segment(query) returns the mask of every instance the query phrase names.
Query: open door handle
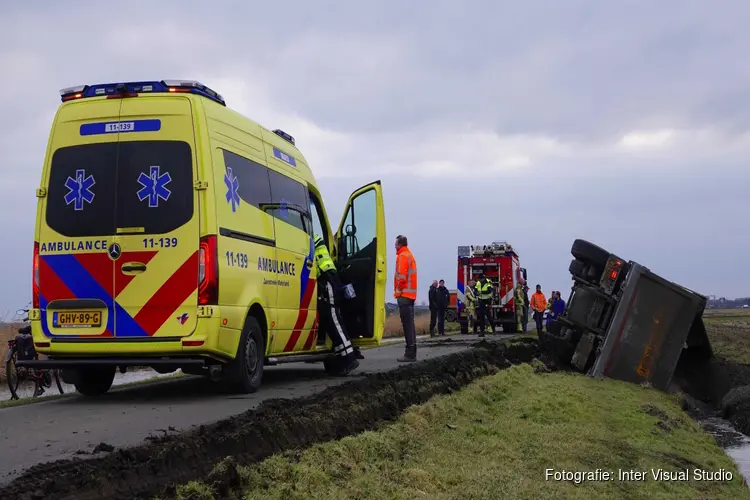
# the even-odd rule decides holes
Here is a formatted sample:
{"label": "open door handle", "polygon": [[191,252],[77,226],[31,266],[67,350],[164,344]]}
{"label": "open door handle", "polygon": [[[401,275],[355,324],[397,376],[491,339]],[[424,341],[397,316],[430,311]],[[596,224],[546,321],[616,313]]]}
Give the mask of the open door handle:
{"label": "open door handle", "polygon": [[146,271],[147,268],[145,264],[141,263],[127,263],[122,265],[121,270],[126,273],[131,272],[137,273]]}

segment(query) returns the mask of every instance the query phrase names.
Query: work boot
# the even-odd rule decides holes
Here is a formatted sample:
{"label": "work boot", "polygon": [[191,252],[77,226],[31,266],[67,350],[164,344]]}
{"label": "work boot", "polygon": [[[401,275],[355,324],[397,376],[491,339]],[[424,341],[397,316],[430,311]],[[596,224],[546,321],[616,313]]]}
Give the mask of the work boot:
{"label": "work boot", "polygon": [[334,375],[337,376],[345,376],[347,375],[359,367],[359,362],[353,354],[351,354],[342,358],[339,362],[339,367],[335,370]]}
{"label": "work boot", "polygon": [[413,357],[405,355],[398,358],[397,357],[397,361],[401,363],[416,362],[416,357]]}
{"label": "work boot", "polygon": [[347,375],[358,368],[359,366],[359,361],[355,358],[356,359],[352,359],[342,371],[342,375]]}
{"label": "work boot", "polygon": [[365,359],[364,355],[363,355],[358,347],[354,347],[354,352],[356,359]]}

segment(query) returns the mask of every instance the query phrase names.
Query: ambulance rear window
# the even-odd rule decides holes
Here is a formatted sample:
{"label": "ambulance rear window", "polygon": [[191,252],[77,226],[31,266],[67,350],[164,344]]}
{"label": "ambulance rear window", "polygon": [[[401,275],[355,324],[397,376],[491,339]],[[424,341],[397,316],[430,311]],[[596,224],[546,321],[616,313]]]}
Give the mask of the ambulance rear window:
{"label": "ambulance rear window", "polygon": [[60,148],[53,155],[49,177],[46,216],[47,226],[66,237],[89,237],[114,235],[117,228],[135,228],[141,234],[163,234],[180,227],[191,219],[194,211],[192,154],[189,144],[179,141],[133,141],[82,145]]}
{"label": "ambulance rear window", "polygon": [[115,185],[116,177],[115,172],[117,161],[117,142],[105,143],[73,146],[60,148],[54,153],[51,163],[47,187],[48,191],[46,203],[46,222],[51,229],[67,237],[84,237],[114,235]]}
{"label": "ambulance rear window", "polygon": [[184,141],[136,141],[132,142],[120,142],[118,157],[117,210],[116,228],[143,228],[145,234],[163,234],[179,228],[192,218],[194,206],[192,155],[190,146]]}

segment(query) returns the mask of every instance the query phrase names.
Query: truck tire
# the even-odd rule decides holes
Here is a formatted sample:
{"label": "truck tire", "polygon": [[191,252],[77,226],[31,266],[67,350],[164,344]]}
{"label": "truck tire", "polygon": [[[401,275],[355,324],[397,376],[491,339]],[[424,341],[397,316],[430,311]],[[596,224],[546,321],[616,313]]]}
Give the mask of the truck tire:
{"label": "truck tire", "polygon": [[88,367],[72,370],[72,376],[76,390],[81,394],[88,397],[93,397],[100,396],[108,392],[112,385],[116,374],[116,366],[96,366],[94,367]]}
{"label": "truck tire", "polygon": [[598,246],[585,240],[577,239],[572,244],[571,253],[576,259],[603,269],[605,267],[610,255],[610,253]]}
{"label": "truck tire", "polygon": [[577,277],[581,279],[586,279],[586,263],[576,258],[572,260],[569,266],[569,271],[572,276]]}
{"label": "truck tire", "polygon": [[456,321],[456,311],[452,309],[448,309],[446,312],[445,321],[449,322],[453,322]]}
{"label": "truck tire", "polygon": [[227,389],[233,392],[247,394],[256,392],[262,383],[265,349],[262,330],[258,321],[252,316],[248,316],[243,329],[235,358],[224,367],[222,379]]}

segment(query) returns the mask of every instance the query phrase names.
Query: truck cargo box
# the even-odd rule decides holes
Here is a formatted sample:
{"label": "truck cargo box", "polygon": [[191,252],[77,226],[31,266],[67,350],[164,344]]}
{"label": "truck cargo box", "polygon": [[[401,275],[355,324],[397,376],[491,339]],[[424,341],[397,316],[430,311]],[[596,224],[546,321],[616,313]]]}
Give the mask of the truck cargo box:
{"label": "truck cargo box", "polygon": [[[661,389],[667,388],[684,348],[710,348],[702,318],[706,303],[705,297],[661,277],[635,262],[631,262],[621,297],[591,374],[595,376],[603,376],[633,382],[648,382],[654,387]],[[692,333],[691,346],[686,342]]]}
{"label": "truck cargo box", "polygon": [[569,269],[575,281],[565,311],[550,331],[569,342],[573,348],[570,363],[573,367],[592,376],[603,376],[638,383],[647,382],[655,388],[667,389],[682,354],[689,352],[691,359],[707,359],[713,355],[702,317],[707,301],[706,297],[660,276],[638,263],[624,260],[584,240],[576,240],[571,251],[575,258]]}

